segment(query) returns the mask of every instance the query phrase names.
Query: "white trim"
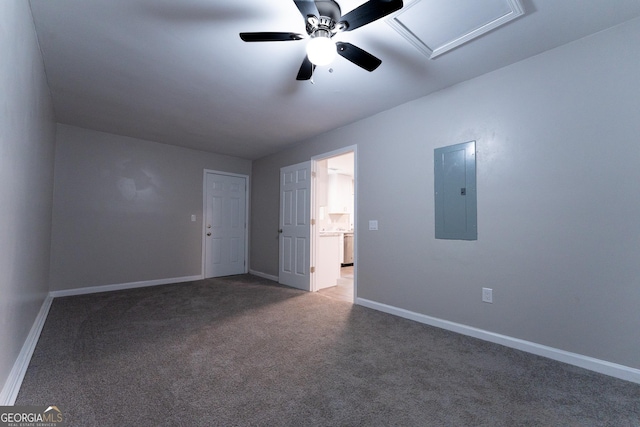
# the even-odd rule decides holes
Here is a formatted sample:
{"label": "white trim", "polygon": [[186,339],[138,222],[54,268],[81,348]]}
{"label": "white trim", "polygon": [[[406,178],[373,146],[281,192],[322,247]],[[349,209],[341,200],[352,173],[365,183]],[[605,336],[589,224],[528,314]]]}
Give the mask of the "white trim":
{"label": "white trim", "polygon": [[495,343],[537,355],[624,380],[640,384],[640,369],[630,367],[578,354],[508,336],[495,333],[461,324],[440,319],[384,304],[362,298],[356,298],[356,304],[432,326],[444,329],[483,340]]}
{"label": "white trim", "polygon": [[279,277],[265,273],[250,269],[249,271],[249,275],[250,274],[260,277],[277,282],[279,282]]}
{"label": "white trim", "polygon": [[132,282],[121,284],[117,284],[71,289],[52,291],[48,294],[52,297],[62,297],[97,293],[114,291],[145,287],[194,281],[203,279],[204,278],[200,275],[175,278],[161,279],[146,281]]}
{"label": "white trim", "polygon": [[[347,146],[327,152],[317,155],[311,156],[311,160],[317,161],[330,158],[335,157],[352,152],[354,152],[354,163],[355,161],[355,154],[357,150],[357,144]],[[355,169],[355,164],[354,167]]]}
{"label": "white trim", "polygon": [[486,23],[480,27],[444,44],[433,49],[433,52],[429,59],[432,59],[455,48],[488,32],[511,21],[524,14],[524,10],[518,0],[505,0],[510,7],[510,12],[492,21]]}
{"label": "white trim", "polygon": [[12,406],[15,402],[32,356],[44,325],[53,300],[52,296],[46,296],[44,301],[18,356],[0,394],[0,406]]}
{"label": "white trim", "polygon": [[205,276],[206,249],[206,227],[205,223],[207,212],[207,174],[213,174],[231,176],[245,178],[245,263],[244,273],[249,273],[249,238],[250,204],[250,176],[245,174],[241,174],[215,170],[207,169],[203,169],[203,185],[202,189],[203,195],[202,224],[201,274],[203,279]]}
{"label": "white trim", "polygon": [[309,254],[310,258],[309,262],[310,268],[310,280],[309,287],[311,292],[318,292],[317,276],[316,271],[318,264],[317,248],[318,244],[317,236],[319,219],[317,214],[318,212],[317,199],[318,195],[317,186],[317,165],[318,159],[313,158],[312,156],[310,165],[311,171],[310,202],[310,212],[309,210],[311,227],[310,234],[310,242],[309,246],[310,250]]}
{"label": "white trim", "polygon": [[504,0],[511,11],[491,21],[486,22],[475,29],[472,29],[465,33],[439,46],[429,46],[401,22],[399,18],[411,8],[420,2],[420,0],[417,0],[405,6],[398,12],[387,19],[386,22],[401,35],[404,37],[422,53],[432,59],[474,39],[523,15],[525,11],[519,0]]}

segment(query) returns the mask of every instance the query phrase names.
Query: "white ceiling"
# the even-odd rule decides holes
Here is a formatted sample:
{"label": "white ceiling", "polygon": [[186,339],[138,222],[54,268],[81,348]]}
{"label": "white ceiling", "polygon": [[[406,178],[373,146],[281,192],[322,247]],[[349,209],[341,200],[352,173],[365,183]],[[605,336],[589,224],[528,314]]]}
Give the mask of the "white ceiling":
{"label": "white ceiling", "polygon": [[[316,68],[314,83],[295,79],[304,56],[305,41],[246,43],[240,40],[238,32],[279,31],[305,33],[304,22],[293,0],[30,0],[58,122],[70,125],[251,159],[277,152],[287,146],[433,92],[640,16],[640,0],[520,0],[525,15],[431,60],[383,19],[349,32],[338,34],[336,39],[354,44],[384,61],[372,74],[339,57],[329,66]],[[413,8],[424,16],[413,15],[406,21],[428,23],[443,10],[451,20],[450,0],[431,0]],[[496,0],[457,0],[460,22],[472,22],[481,1],[494,4]],[[361,0],[341,0],[342,15],[365,2]]]}

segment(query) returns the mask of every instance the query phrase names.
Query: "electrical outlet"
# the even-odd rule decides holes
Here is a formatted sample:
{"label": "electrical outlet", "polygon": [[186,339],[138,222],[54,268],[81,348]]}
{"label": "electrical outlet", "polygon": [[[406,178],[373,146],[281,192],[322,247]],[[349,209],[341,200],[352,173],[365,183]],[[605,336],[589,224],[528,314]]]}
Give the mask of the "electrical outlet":
{"label": "electrical outlet", "polygon": [[493,303],[493,298],[492,291],[494,291],[490,288],[482,288],[482,301],[488,303]]}

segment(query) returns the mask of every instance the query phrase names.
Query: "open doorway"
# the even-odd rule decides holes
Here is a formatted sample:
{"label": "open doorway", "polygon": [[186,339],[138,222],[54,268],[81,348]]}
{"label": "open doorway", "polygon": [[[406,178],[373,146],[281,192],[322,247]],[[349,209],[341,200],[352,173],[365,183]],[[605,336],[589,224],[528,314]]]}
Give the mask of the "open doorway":
{"label": "open doorway", "polygon": [[355,146],[322,155],[311,160],[314,173],[314,187],[312,207],[315,224],[312,234],[312,250],[315,273],[313,277],[312,289],[326,296],[345,301],[354,302],[356,293],[356,256],[355,252],[356,190]]}

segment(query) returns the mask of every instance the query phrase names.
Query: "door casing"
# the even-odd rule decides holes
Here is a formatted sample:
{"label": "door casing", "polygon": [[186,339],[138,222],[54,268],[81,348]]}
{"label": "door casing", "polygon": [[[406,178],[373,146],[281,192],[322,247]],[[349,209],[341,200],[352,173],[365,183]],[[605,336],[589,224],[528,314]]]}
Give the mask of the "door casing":
{"label": "door casing", "polygon": [[[317,225],[317,214],[319,208],[317,202],[317,183],[315,178],[317,170],[317,162],[330,158],[353,152],[354,156],[354,230],[357,230],[358,215],[357,198],[358,185],[357,172],[357,145],[351,145],[312,157],[311,161],[312,177],[311,208],[311,213]],[[317,230],[311,229],[311,266],[316,266],[318,261],[318,251]],[[358,233],[354,232],[354,303],[356,302],[357,296],[357,273],[358,265],[357,261],[358,255],[357,247]],[[315,275],[311,274],[310,291],[315,292],[319,289],[315,281]]]}

